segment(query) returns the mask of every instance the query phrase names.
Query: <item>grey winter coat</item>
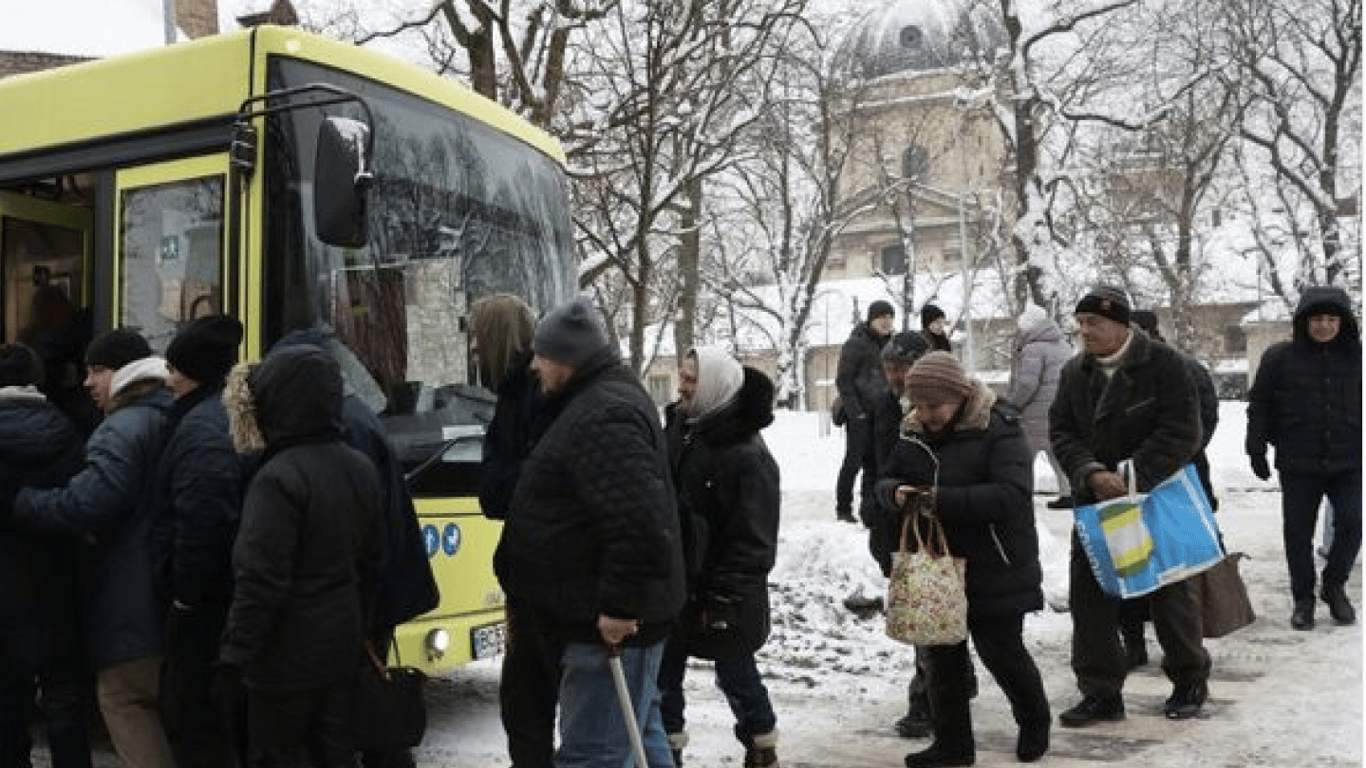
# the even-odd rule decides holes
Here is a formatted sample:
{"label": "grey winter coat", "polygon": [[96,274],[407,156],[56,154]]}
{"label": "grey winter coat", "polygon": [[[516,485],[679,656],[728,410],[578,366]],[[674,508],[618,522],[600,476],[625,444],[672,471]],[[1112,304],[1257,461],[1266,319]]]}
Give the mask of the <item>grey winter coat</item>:
{"label": "grey winter coat", "polygon": [[[1333,474],[1362,467],[1361,399],[1362,395],[1360,330],[1346,292],[1336,288],[1312,287],[1303,292],[1293,320],[1293,340],[1272,345],[1264,354],[1249,395],[1246,453],[1253,456],[1264,455],[1268,444],[1276,447],[1275,465],[1282,472]],[[1306,330],[1311,308],[1331,303],[1344,318],[1338,336],[1328,344],[1315,343]]]}
{"label": "grey winter coat", "polygon": [[97,670],[118,663],[162,654],[167,595],[159,587],[152,549],[152,527],[160,505],[157,489],[159,456],[170,433],[172,398],[159,378],[133,382],[115,397],[116,404],[86,442],[85,466],[65,487],[48,490],[23,489],[17,496],[14,508],[15,523],[20,529],[82,535],[95,545],[84,600],[84,624],[89,654]]}
{"label": "grey winter coat", "polygon": [[1012,363],[1009,389],[1004,398],[1020,412],[1020,423],[1032,454],[1049,449],[1048,423],[1048,411],[1055,397],[1063,366],[1073,355],[1073,351],[1054,320],[1046,316],[1029,327],[1020,330]]}

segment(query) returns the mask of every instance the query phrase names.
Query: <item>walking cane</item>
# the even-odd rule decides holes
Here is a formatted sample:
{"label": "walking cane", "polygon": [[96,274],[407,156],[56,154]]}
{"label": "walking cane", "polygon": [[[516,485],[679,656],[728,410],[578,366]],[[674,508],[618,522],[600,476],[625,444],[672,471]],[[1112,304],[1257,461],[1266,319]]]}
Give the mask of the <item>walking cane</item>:
{"label": "walking cane", "polygon": [[636,768],[648,768],[648,763],[639,726],[638,726],[626,680],[621,656],[623,649],[620,643],[608,646],[608,660],[614,682],[618,700],[627,728]]}

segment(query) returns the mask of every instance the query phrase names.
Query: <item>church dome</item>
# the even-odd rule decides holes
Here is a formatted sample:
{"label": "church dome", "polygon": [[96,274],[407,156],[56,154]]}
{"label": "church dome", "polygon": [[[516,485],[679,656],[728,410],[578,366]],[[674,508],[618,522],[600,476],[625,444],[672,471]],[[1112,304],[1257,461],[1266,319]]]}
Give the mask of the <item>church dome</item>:
{"label": "church dome", "polygon": [[1005,46],[1006,38],[1000,18],[989,9],[969,0],[894,0],[880,9],[869,12],[852,30],[841,51],[842,69],[857,77],[870,78],[901,72],[925,72],[952,68],[967,62],[994,60],[997,52]]}

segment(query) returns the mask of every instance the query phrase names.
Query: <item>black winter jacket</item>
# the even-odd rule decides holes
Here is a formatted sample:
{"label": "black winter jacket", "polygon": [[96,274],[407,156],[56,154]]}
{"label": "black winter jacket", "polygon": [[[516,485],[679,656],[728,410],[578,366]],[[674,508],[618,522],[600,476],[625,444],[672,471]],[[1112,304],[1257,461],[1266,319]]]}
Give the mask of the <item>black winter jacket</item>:
{"label": "black winter jacket", "polygon": [[486,517],[498,520],[505,519],[520,472],[521,464],[545,429],[546,407],[537,382],[528,369],[532,354],[528,350],[513,359],[497,390],[498,399],[493,417],[487,428],[484,440],[479,488],[481,508]]}
{"label": "black winter jacket", "polygon": [[[78,542],[73,536],[27,535],[9,531],[0,534],[0,645],[10,653],[9,661],[26,660],[32,669],[60,643],[75,644],[80,611]],[[74,426],[53,404],[32,389],[0,388],[0,485],[8,489],[61,487],[81,469],[85,443]]]}
{"label": "black winter jacket", "polygon": [[866,322],[855,327],[842,347],[837,370],[836,385],[845,415],[850,419],[861,418],[869,414],[876,401],[888,388],[881,366],[880,352],[886,340],[875,335]]}
{"label": "black winter jacket", "polygon": [[164,619],[169,602],[157,576],[152,538],[154,521],[160,510],[158,487],[159,456],[170,433],[172,398],[160,380],[136,381],[115,397],[119,404],[108,413],[86,442],[84,467],[65,487],[48,490],[24,489],[15,500],[15,524],[22,529],[80,535],[93,544],[85,593],[83,619],[90,657],[96,668],[161,654],[164,647]]}
{"label": "black winter jacket", "polygon": [[[1345,292],[1335,288],[1314,287],[1304,290],[1293,320],[1293,341],[1275,344],[1264,353],[1249,394],[1246,452],[1254,456],[1264,455],[1268,444],[1275,447],[1275,466],[1284,473],[1333,474],[1362,467],[1361,399],[1362,391],[1360,330]],[[1337,308],[1344,319],[1337,337],[1327,345],[1311,340],[1307,328],[1310,310],[1328,304]]]}
{"label": "black winter jacket", "polygon": [[875,487],[879,501],[887,509],[895,509],[895,489],[903,483],[928,488],[934,486],[934,453],[939,460],[936,514],[942,522],[951,553],[966,560],[966,587],[970,615],[1013,615],[1043,608],[1042,577],[1032,498],[1033,473],[1031,457],[1015,409],[1002,401],[982,383],[975,380],[961,417],[946,436],[928,438],[913,409],[907,417],[903,433]]}
{"label": "black winter jacket", "polygon": [[580,367],[560,394],[548,402],[552,421],[523,464],[495,558],[495,570],[506,593],[546,618],[556,636],[571,642],[600,643],[596,623],[599,615],[641,620],[642,628],[627,644],[648,646],[666,637],[684,602],[684,578],[678,520],[664,437],[656,408],[634,374],[617,360],[614,350],[606,349]]}
{"label": "black winter jacket", "polygon": [[1117,370],[1107,379],[1092,355],[1081,354],[1068,361],[1062,371],[1057,395],[1050,409],[1050,438],[1055,456],[1068,474],[1080,505],[1097,501],[1087,479],[1095,470],[1116,470],[1120,462],[1132,458],[1136,474],[1136,491],[1147,492],[1193,459],[1201,444],[1200,401],[1183,355],[1164,343],[1150,338],[1143,330],[1131,326],[1129,346]]}
{"label": "black winter jacket", "polygon": [[[367,456],[343,443],[340,425],[342,390],[336,362],[324,351],[300,345],[273,350],[248,378],[258,426],[267,446],[260,466],[247,489],[233,559],[235,590],[221,647],[219,660],[241,668],[249,687],[308,690],[348,681],[354,674],[363,647],[365,618],[371,610],[376,564],[383,565],[384,538],[373,534],[384,503],[376,470]],[[228,403],[233,413],[244,413],[240,405]]]}
{"label": "black winter jacket", "polygon": [[[733,403],[691,425],[680,413],[677,402],[667,407],[666,432],[674,481],[677,489],[684,558],[688,576],[689,601],[680,620],[681,640],[692,654],[708,658],[737,651],[753,652],[764,644],[770,629],[767,577],[775,562],[780,508],[779,469],[759,432],[773,421],[774,386],[765,374],[746,366],[743,384]],[[723,631],[707,631],[706,626],[722,621],[728,627]]]}
{"label": "black winter jacket", "polygon": [[193,607],[210,604],[226,606],[232,595],[231,554],[240,515],[244,464],[234,449],[228,431],[228,417],[222,401],[222,384],[201,386],[178,399],[172,409],[174,428],[160,459],[159,484],[163,504],[154,530],[155,550],[165,589],[175,601]]}

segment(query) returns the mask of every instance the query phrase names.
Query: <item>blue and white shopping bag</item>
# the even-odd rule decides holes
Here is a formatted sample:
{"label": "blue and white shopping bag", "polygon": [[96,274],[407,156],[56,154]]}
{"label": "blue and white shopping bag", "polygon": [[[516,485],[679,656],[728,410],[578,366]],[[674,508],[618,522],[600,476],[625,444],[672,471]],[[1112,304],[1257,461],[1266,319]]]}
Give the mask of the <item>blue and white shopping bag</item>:
{"label": "blue and white shopping bag", "polygon": [[1168,584],[1179,582],[1217,564],[1222,558],[1216,521],[1193,466],[1188,464],[1147,493],[1136,493],[1096,504],[1075,508],[1074,515],[1078,534],[1100,586],[1106,593],[1123,598],[1142,596]]}

